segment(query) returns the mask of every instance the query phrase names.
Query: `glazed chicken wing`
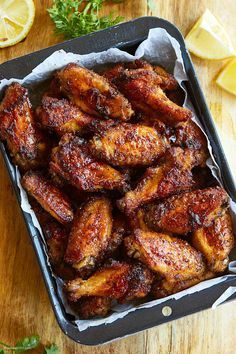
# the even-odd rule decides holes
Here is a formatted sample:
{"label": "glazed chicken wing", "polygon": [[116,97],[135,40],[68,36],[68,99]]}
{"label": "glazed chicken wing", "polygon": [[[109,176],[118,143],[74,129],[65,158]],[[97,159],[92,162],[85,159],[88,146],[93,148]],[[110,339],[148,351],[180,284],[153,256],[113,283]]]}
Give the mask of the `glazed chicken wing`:
{"label": "glazed chicken wing", "polygon": [[140,261],[149,267],[153,271],[157,273],[169,281],[176,281],[174,280],[183,281],[201,275],[205,270],[205,264],[201,254],[188,244],[186,241],[164,234],[139,230],[135,230],[131,236],[125,238],[125,245],[128,256],[132,257]]}
{"label": "glazed chicken wing", "polygon": [[93,197],[80,209],[78,211],[75,217],[70,234],[67,248],[65,256],[65,261],[76,269],[82,272],[85,270],[92,270],[98,262],[102,259],[108,248],[112,232],[112,225],[113,221],[112,216],[112,208],[110,200],[107,198],[102,196],[100,197]]}
{"label": "glazed chicken wing", "polygon": [[80,319],[88,319],[99,316],[100,317],[105,317],[110,311],[111,307],[112,299],[108,297],[91,296],[89,297],[85,297],[81,299],[76,303],[72,303],[72,308],[78,315]]}
{"label": "glazed chicken wing", "polygon": [[101,133],[94,136],[91,141],[90,144],[91,153],[98,158],[103,160],[115,166],[142,166],[153,164],[165,151],[166,146],[164,142],[160,137],[155,129],[147,126],[135,124],[123,123],[109,128]]}
{"label": "glazed chicken wing", "polygon": [[44,129],[47,129],[51,131],[54,131],[60,136],[66,133],[75,132],[83,132],[88,125],[91,124],[94,119],[93,117],[83,112],[76,106],[71,103],[66,99],[59,99],[46,96],[43,97],[41,106],[37,108],[37,113],[40,123]]}
{"label": "glazed chicken wing", "polygon": [[35,198],[40,205],[50,214],[57,220],[61,223],[64,224],[70,223],[73,219],[73,211],[72,206],[67,196],[57,187],[53,185],[51,181],[38,172],[28,171],[23,177],[21,181],[22,185],[31,196]]}
{"label": "glazed chicken wing", "polygon": [[154,283],[152,287],[152,295],[157,299],[162,298],[181,291],[193,286],[201,282],[202,281],[213,278],[215,274],[209,271],[206,271],[206,272],[196,277],[181,281],[177,280],[178,281],[169,281],[165,279],[160,280],[155,282]]}
{"label": "glazed chicken wing", "polygon": [[65,280],[70,280],[75,278],[75,270],[64,263],[64,255],[66,250],[68,239],[69,232],[67,228],[58,222],[39,205],[36,201],[32,201],[31,205],[36,215],[42,229],[47,245],[49,259],[54,272],[56,275]]}
{"label": "glazed chicken wing", "polygon": [[193,234],[192,242],[194,247],[200,251],[205,257],[207,261],[208,268],[213,272],[223,272],[227,268],[229,260],[228,257],[230,252],[234,246],[234,237],[233,233],[231,217],[228,211],[221,216],[214,220],[213,224],[207,227],[196,230]]}
{"label": "glazed chicken wing", "polygon": [[130,70],[125,69],[114,82],[118,88],[130,101],[132,105],[136,110],[149,116],[154,115],[158,116],[160,120],[169,125],[174,126],[182,121],[186,121],[192,117],[192,113],[189,109],[178,106],[167,97],[160,86],[161,81],[159,76],[154,72],[142,69]]}
{"label": "glazed chicken wing", "polygon": [[7,88],[4,98],[0,106],[0,138],[6,142],[9,150],[14,159],[15,163],[25,170],[42,166],[47,162],[46,156],[48,148],[47,141],[38,129],[36,128],[33,117],[33,113],[29,99],[27,90],[17,83],[14,83]]}
{"label": "glazed chicken wing", "polygon": [[53,149],[52,158],[50,165],[50,172],[62,178],[72,185],[81,190],[88,191],[97,191],[103,189],[111,190],[116,189],[122,190],[127,188],[125,177],[118,171],[103,162],[98,162],[92,157],[84,140],[72,134],[65,134],[62,138],[57,148]]}
{"label": "glazed chicken wing", "polygon": [[176,90],[178,87],[178,83],[174,77],[170,74],[163,68],[160,66],[153,66],[145,60],[137,59],[137,60],[130,62],[123,63],[119,63],[114,66],[111,68],[107,69],[103,72],[103,76],[107,78],[110,82],[114,82],[112,81],[118,78],[125,69],[143,69],[149,71],[154,71],[158,76],[158,83],[163,90],[172,91],[172,90]]}
{"label": "glazed chicken wing", "polygon": [[126,299],[142,298],[146,296],[151,289],[151,285],[153,281],[153,274],[144,266],[134,264],[134,265],[123,262],[112,261],[114,262],[110,265],[106,265],[94,273],[89,279],[85,280],[78,278],[69,282],[66,287],[67,293],[68,291],[70,301],[76,301],[83,297],[94,296],[105,297],[109,297],[123,302]]}
{"label": "glazed chicken wing", "polygon": [[225,191],[219,187],[213,187],[205,189],[189,192],[179,195],[173,196],[158,204],[150,205],[146,207],[145,220],[150,227],[157,231],[161,230],[176,234],[184,235],[199,228],[208,226],[223,212],[223,208],[228,205],[228,197]]}
{"label": "glazed chicken wing", "polygon": [[165,198],[173,194],[177,194],[178,192],[190,189],[194,186],[195,183],[191,171],[191,169],[197,162],[194,155],[188,150],[183,150],[180,148],[171,148],[165,156],[164,161],[160,166],[148,168],[135,189],[127,192],[124,197],[117,202],[119,208],[127,214],[131,213],[140,206],[156,199]]}
{"label": "glazed chicken wing", "polygon": [[126,121],[130,119],[134,112],[133,111],[130,104],[124,96],[103,77],[90,70],[72,63],[57,73],[57,78],[62,92],[75,104],[83,111],[89,114],[104,118],[108,118]]}

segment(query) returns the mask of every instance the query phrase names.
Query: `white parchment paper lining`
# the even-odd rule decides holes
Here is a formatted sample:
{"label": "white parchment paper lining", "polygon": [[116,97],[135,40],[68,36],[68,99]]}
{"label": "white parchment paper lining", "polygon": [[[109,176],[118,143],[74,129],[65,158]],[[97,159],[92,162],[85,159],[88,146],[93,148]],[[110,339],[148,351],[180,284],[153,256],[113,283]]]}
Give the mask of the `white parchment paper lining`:
{"label": "white parchment paper lining", "polygon": [[[139,45],[134,56],[115,48],[112,48],[104,52],[81,55],[66,52],[62,50],[55,52],[34,69],[31,73],[21,80],[13,78],[8,80],[5,79],[0,82],[0,90],[11,83],[16,81],[26,86],[30,86],[36,83],[42,82],[49,78],[55,70],[59,69],[71,62],[75,62],[86,67],[91,68],[101,64],[115,63],[122,61],[131,61],[142,57],[152,63],[163,65],[168,71],[173,72],[175,77],[181,86],[183,81],[187,80],[187,76],[184,69],[183,60],[178,42],[166,32],[166,30],[159,28],[150,30],[148,38]],[[236,253],[234,249],[229,267],[230,274],[202,282],[188,289],[162,299],[152,301],[135,307],[133,304],[117,305],[113,308],[113,312],[109,317],[89,320],[79,320],[77,316],[75,322],[81,332],[91,326],[96,326],[110,323],[124,317],[129,313],[140,309],[153,307],[170,299],[178,299],[182,297],[202,290],[211,287],[216,284],[223,282],[230,277],[235,277],[236,271]],[[18,169],[14,167],[21,195],[21,206],[23,210],[31,215],[34,226],[38,228],[43,240],[44,238],[39,223],[28,201],[27,195],[21,186],[20,181],[20,175]],[[210,143],[208,139],[208,145],[211,157],[208,161],[208,165],[218,182],[222,184],[219,168],[214,160]],[[218,305],[223,302],[236,291],[236,287],[229,287],[212,306],[214,308]],[[68,305],[62,290],[63,281],[57,278],[58,293],[62,297],[65,308],[68,313],[74,314]],[[188,96],[186,91],[185,105],[193,110],[196,123],[201,127],[201,125]],[[231,209],[234,222],[234,227],[236,227],[236,206],[231,199]]]}

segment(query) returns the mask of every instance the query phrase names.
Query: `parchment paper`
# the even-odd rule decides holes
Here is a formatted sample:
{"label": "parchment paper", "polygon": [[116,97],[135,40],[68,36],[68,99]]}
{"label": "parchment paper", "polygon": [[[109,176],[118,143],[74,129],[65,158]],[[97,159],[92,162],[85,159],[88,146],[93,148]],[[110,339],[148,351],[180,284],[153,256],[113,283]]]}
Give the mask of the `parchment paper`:
{"label": "parchment paper", "polygon": [[[95,68],[101,65],[123,61],[133,61],[134,59],[143,58],[152,63],[163,65],[168,71],[172,72],[184,90],[183,83],[187,78],[184,68],[182,56],[178,42],[163,29],[158,28],[150,30],[148,38],[139,45],[134,56],[118,49],[113,48],[100,53],[93,53],[86,55],[80,55],[66,52],[61,50],[54,53],[38,66],[28,75],[24,79],[20,80],[13,78],[9,80],[4,79],[0,83],[0,90],[11,83],[16,81],[30,88],[31,98],[32,103],[36,105],[38,103],[36,97],[33,93],[35,87],[35,83],[41,87],[46,80],[51,77],[54,71],[61,68],[71,62],[75,62],[88,68]],[[90,326],[97,326],[101,324],[107,324],[125,316],[129,313],[144,308],[148,308],[164,302],[170,299],[178,299],[186,295],[201,291],[202,290],[224,281],[230,277],[236,277],[236,249],[231,254],[231,262],[229,266],[229,275],[223,276],[202,282],[188,289],[162,299],[156,300],[137,306],[131,304],[113,306],[113,313],[105,318],[94,319],[90,320],[81,320],[76,316],[75,323],[81,332]],[[13,167],[16,174],[21,195],[21,206],[23,210],[31,215],[33,224],[39,229],[40,234],[45,242],[40,226],[34,213],[30,206],[27,196],[20,183],[20,175],[18,169]],[[211,157],[208,159],[207,163],[213,174],[220,184],[222,184],[219,168],[214,160],[210,143],[208,139],[208,145]],[[62,290],[63,281],[56,277],[59,296],[63,299],[63,303],[67,312],[75,315],[68,305]],[[213,305],[214,308],[220,303],[228,298],[236,290],[231,286],[228,291],[223,294]],[[198,117],[197,117],[186,91],[185,92],[185,105],[194,111],[194,120],[201,127]],[[231,199],[230,203],[234,224],[234,230],[236,230],[236,206]],[[37,90],[37,96],[39,96],[39,90]]]}

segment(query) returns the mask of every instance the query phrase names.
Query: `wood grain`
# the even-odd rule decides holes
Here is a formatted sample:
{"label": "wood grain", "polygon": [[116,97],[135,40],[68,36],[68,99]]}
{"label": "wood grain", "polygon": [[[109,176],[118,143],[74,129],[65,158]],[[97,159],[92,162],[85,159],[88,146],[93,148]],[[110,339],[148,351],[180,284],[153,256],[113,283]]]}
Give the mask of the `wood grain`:
{"label": "wood grain", "polygon": [[[235,330],[236,317],[235,302],[224,305],[214,311],[210,310],[186,317],[113,343],[100,347],[91,348],[75,344],[62,333],[58,326],[54,317],[33,250],[2,159],[0,157],[0,227],[1,233],[0,266],[0,340],[13,343],[20,337],[35,333],[39,334],[44,344],[55,342],[60,348],[60,353],[65,354],[79,353],[84,354],[142,354],[200,354],[234,354],[236,345]],[[235,0],[177,0],[164,0],[152,1],[154,10],[148,10],[147,0],[126,0],[123,4],[115,5],[109,5],[113,10],[117,9],[126,19],[130,19],[148,14],[163,17],[176,24],[185,35],[203,11],[207,7],[222,20],[236,47],[236,29],[235,24],[236,4]],[[218,127],[223,140],[225,150],[235,172],[236,166],[235,152],[236,148],[236,98],[219,89],[214,82],[214,77],[225,63],[205,61],[193,57],[194,63],[207,100]],[[0,63],[10,59],[56,43],[63,39],[53,36],[53,26],[45,10],[50,5],[52,1],[36,0],[36,17],[33,27],[26,40],[15,46],[0,51]],[[33,353],[43,353],[42,347]],[[108,6],[105,11],[109,10]]]}

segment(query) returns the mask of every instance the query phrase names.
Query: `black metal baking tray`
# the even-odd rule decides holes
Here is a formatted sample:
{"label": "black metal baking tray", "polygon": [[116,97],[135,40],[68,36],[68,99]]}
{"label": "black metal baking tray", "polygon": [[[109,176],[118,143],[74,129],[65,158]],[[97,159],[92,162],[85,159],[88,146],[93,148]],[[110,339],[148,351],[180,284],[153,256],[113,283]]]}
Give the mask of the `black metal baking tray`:
{"label": "black metal baking tray", "polygon": [[[117,47],[133,54],[137,47],[148,35],[149,29],[159,27],[166,29],[180,44],[186,72],[189,80],[186,85],[195,109],[206,131],[212,145],[214,156],[221,169],[222,177],[225,188],[233,200],[236,200],[236,187],[214,125],[211,115],[207,106],[188,52],[185,47],[182,35],[174,25],[163,19],[155,17],[142,17],[113,27],[108,29],[62,43],[4,63],[0,65],[0,80],[7,78],[22,78],[31,72],[33,68],[55,51],[61,49],[76,53],[84,54],[106,50],[112,47]],[[81,332],[73,323],[73,316],[67,314],[58,295],[55,281],[50,270],[39,232],[33,225],[29,214],[23,212],[24,219],[37,257],[57,321],[63,332],[76,342],[87,345],[97,345],[138,332],[163,323],[209,308],[229,286],[236,286],[236,276],[232,276],[224,282],[194,294],[185,296],[178,300],[170,300],[151,308],[136,311],[110,324],[91,327]],[[20,196],[11,162],[3,144],[0,142],[0,148],[8,170],[18,201],[20,201]],[[164,316],[162,310],[164,306],[169,306],[172,310],[171,316]],[[236,298],[236,294],[227,299],[230,300]]]}

